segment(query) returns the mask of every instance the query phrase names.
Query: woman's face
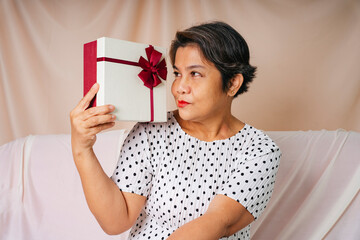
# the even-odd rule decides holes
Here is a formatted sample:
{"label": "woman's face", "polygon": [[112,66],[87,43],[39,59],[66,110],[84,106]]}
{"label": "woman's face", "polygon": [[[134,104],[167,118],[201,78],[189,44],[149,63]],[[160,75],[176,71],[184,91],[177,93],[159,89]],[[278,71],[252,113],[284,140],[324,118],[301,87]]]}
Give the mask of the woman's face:
{"label": "woman's face", "polygon": [[204,120],[222,116],[231,106],[229,103],[229,97],[222,89],[222,81],[221,74],[215,66],[215,65],[204,58],[199,47],[195,45],[190,45],[178,48],[176,54],[174,66],[174,71],[175,79],[172,86],[172,93],[177,104],[180,117],[185,120],[196,121],[202,121]]}

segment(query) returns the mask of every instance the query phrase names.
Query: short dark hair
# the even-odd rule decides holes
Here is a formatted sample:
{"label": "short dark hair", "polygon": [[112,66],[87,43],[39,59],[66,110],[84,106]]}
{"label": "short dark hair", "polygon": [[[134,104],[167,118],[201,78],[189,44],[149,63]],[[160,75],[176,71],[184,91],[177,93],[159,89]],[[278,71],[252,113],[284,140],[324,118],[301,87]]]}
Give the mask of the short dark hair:
{"label": "short dark hair", "polygon": [[235,97],[248,90],[248,86],[255,76],[256,67],[250,65],[249,62],[250,55],[248,45],[242,36],[233,28],[229,25],[223,22],[216,21],[214,22],[206,23],[191,27],[183,31],[177,31],[175,38],[172,42],[169,53],[172,65],[174,65],[176,53],[178,48],[193,44],[199,46],[206,60],[211,61],[221,73],[223,84],[222,84],[224,92],[228,91],[230,82],[230,80],[238,74],[242,74],[244,79],[243,84],[235,95]]}

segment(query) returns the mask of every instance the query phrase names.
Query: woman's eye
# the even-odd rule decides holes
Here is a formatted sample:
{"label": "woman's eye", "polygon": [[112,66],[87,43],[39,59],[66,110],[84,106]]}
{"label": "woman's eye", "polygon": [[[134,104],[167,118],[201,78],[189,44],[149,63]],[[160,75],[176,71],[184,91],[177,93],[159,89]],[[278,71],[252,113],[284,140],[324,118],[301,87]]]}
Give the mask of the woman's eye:
{"label": "woman's eye", "polygon": [[180,73],[178,72],[174,72],[174,76],[177,77],[181,76],[180,75]]}
{"label": "woman's eye", "polygon": [[201,76],[201,74],[197,72],[191,72],[191,74],[194,78],[195,77]]}

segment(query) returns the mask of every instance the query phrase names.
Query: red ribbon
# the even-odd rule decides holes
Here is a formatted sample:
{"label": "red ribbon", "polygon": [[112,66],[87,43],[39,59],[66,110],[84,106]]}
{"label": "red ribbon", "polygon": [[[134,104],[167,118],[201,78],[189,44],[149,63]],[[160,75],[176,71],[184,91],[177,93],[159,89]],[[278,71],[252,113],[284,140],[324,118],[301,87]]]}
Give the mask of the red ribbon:
{"label": "red ribbon", "polygon": [[164,58],[159,64],[162,54],[154,49],[152,45],[149,46],[149,47],[145,49],[148,60],[148,61],[141,56],[138,62],[141,68],[143,69],[138,75],[142,81],[143,81],[145,86],[151,89],[161,83],[160,77],[165,80],[166,80],[167,72],[166,63]]}
{"label": "red ribbon", "polygon": [[162,56],[161,52],[156,51],[152,45],[148,45],[150,46],[145,49],[148,60],[147,60],[141,56],[138,62],[135,62],[104,57],[97,58],[97,61],[105,61],[123,64],[136,66],[140,66],[143,70],[138,74],[139,78],[143,81],[144,85],[150,89],[151,116],[151,123],[154,119],[153,93],[153,88],[157,86],[161,83],[160,77],[165,80],[167,76],[167,69],[165,59],[159,62]]}

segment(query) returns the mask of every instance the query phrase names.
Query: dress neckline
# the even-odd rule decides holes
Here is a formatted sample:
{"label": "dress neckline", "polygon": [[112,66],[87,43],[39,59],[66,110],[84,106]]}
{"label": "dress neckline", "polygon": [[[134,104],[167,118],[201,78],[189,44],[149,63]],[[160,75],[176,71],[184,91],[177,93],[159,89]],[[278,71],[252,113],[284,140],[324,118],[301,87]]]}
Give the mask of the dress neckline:
{"label": "dress neckline", "polygon": [[184,135],[188,137],[197,141],[198,142],[202,142],[207,144],[211,143],[215,143],[220,142],[218,143],[225,142],[229,141],[235,138],[239,135],[245,130],[250,126],[246,123],[243,124],[245,124],[242,129],[241,129],[236,133],[232,136],[228,138],[224,139],[220,139],[212,141],[207,141],[201,140],[185,132],[180,125],[174,115],[173,111],[170,111],[171,116],[172,120]]}

